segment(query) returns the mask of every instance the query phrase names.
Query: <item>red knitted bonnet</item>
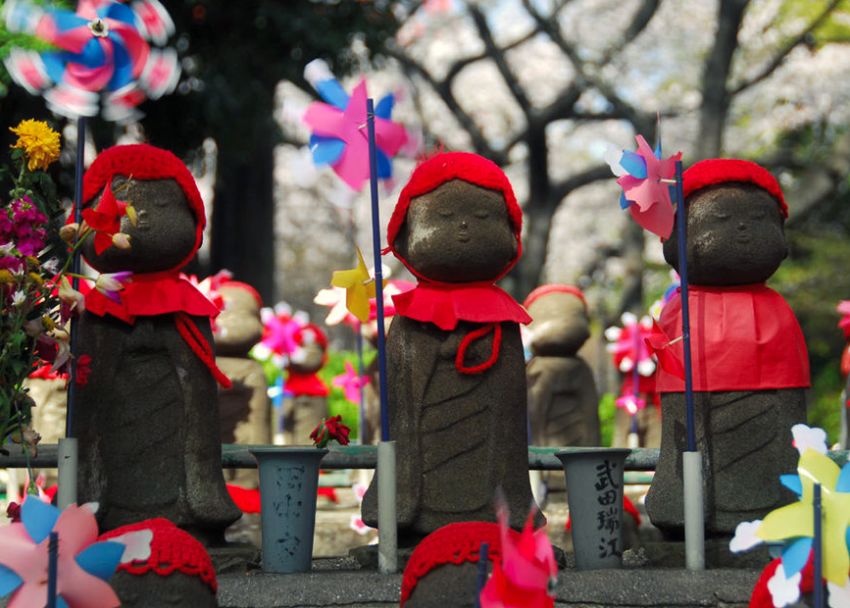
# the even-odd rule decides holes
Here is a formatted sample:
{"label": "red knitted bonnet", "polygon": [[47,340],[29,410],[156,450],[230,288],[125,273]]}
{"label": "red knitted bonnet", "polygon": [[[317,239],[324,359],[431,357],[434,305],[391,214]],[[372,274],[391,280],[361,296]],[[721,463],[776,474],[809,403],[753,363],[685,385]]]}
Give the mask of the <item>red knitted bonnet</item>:
{"label": "red knitted bonnet", "polygon": [[747,183],[752,184],[768,192],[777,202],[784,218],[788,218],[788,207],[779,184],[775,177],[765,169],[754,162],[737,159],[708,159],[697,162],[683,173],[683,195],[686,199],[693,193],[706,187],[733,182]]}
{"label": "red knitted bonnet", "polygon": [[116,176],[131,177],[138,180],[172,179],[176,181],[184,193],[196,220],[196,236],[192,251],[176,268],[180,268],[191,261],[201,244],[206,220],[203,202],[194,179],[192,175],[182,161],[169,151],[146,144],[114,146],[100,153],[85,174],[83,184],[83,200],[86,204],[103,191],[105,186]]}
{"label": "red knitted bonnet", "polygon": [[462,152],[439,153],[417,166],[400,195],[389,222],[387,232],[388,249],[417,277],[427,279],[418,274],[395,248],[395,240],[406,219],[407,212],[412,199],[425,194],[454,179],[458,179],[480,187],[500,192],[505,200],[509,218],[517,243],[517,254],[498,278],[501,278],[511,270],[521,256],[521,242],[522,214],[511,185],[505,173],[493,162],[477,154]]}
{"label": "red knitted bonnet", "polygon": [[[499,525],[491,522],[460,522],[443,526],[426,537],[418,544],[408,561],[403,574],[400,603],[401,608],[409,598],[419,580],[428,574],[431,570],[446,564],[460,565],[468,562],[475,563],[479,561],[481,544],[485,543],[489,544],[488,555],[491,562],[501,559],[501,542]],[[519,534],[512,529],[507,532],[518,540]]]}
{"label": "red knitted bonnet", "polygon": [[585,310],[587,310],[587,303],[583,292],[578,288],[574,286],[562,284],[548,284],[537,287],[529,294],[522,305],[527,309],[538,299],[543,296],[553,293],[562,293],[574,295],[584,304]]}
{"label": "red knitted bonnet", "polygon": [[192,536],[166,518],[155,518],[123,526],[102,534],[98,540],[105,541],[132,532],[149,529],[153,531],[150,556],[146,561],[138,560],[120,564],[117,569],[138,576],[152,572],[160,576],[167,576],[177,571],[191,577],[198,577],[212,589],[214,594],[217,590],[217,581],[211,558],[202,544]]}

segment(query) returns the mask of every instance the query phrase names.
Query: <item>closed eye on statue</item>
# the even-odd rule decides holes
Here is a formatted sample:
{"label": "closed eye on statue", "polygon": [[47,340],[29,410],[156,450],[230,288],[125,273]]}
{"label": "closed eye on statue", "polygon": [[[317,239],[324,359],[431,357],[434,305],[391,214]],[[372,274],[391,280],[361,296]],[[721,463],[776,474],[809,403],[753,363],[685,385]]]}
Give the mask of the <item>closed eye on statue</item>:
{"label": "closed eye on statue", "polygon": [[438,213],[441,217],[445,218],[451,218],[454,214],[455,213],[451,210],[443,209],[439,210],[438,209]]}
{"label": "closed eye on statue", "polygon": [[713,214],[716,219],[723,221],[728,219],[732,216],[731,215],[727,213],[716,212]]}
{"label": "closed eye on statue", "polygon": [[485,219],[489,217],[489,212],[485,210],[476,210],[474,214],[476,218],[483,219]]}
{"label": "closed eye on statue", "polygon": [[767,213],[763,210],[757,210],[759,211],[754,211],[749,215],[750,219],[755,220],[760,220],[765,218]]}

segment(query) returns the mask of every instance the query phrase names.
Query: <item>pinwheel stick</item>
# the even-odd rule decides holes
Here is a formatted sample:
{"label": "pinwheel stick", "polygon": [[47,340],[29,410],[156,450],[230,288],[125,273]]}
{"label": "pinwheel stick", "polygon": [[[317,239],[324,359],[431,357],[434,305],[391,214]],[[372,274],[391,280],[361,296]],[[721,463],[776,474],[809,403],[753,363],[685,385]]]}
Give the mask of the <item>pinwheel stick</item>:
{"label": "pinwheel stick", "polygon": [[682,320],[683,326],[682,330],[685,376],[686,425],[687,429],[687,450],[683,454],[683,477],[686,565],[689,570],[703,570],[705,566],[704,555],[704,524],[703,501],[702,458],[696,447],[690,330],[686,240],[687,209],[683,197],[682,162],[677,160],[675,166],[676,170],[675,187],[677,214],[679,272],[681,281]]}
{"label": "pinwheel stick", "polygon": [[379,370],[379,387],[381,422],[381,441],[386,441],[390,440],[387,401],[387,386],[383,287],[383,281],[381,255],[380,216],[378,190],[377,161],[377,148],[375,134],[375,126],[374,103],[372,98],[367,98],[367,119],[370,165],[370,185],[372,212],[373,253],[374,257],[377,319],[377,339]]}
{"label": "pinwheel stick", "polygon": [[487,582],[488,559],[489,543],[482,543],[480,547],[479,555],[475,602],[474,604],[475,608],[480,608],[480,596]]}
{"label": "pinwheel stick", "polygon": [[[72,317],[70,331],[70,376],[67,392],[66,423],[65,437],[59,439],[59,451],[58,471],[59,484],[57,502],[61,509],[77,501],[77,440],[72,437],[72,423],[76,398],[76,385],[78,342],[78,318]],[[77,122],[77,134],[75,168],[74,211],[74,222],[80,227],[82,223],[84,156],[86,133],[86,117],[78,117]],[[81,271],[80,249],[76,248],[72,254],[71,286],[74,290],[78,290]]]}
{"label": "pinwheel stick", "polygon": [[48,544],[48,569],[47,592],[47,601],[46,608],[56,608],[57,598],[57,582],[58,550],[58,532],[50,532]]}
{"label": "pinwheel stick", "polygon": [[813,515],[814,519],[813,524],[813,604],[814,608],[825,608],[824,595],[824,587],[822,575],[823,567],[822,534],[822,503],[821,499],[822,489],[820,483],[815,483],[813,487]]}

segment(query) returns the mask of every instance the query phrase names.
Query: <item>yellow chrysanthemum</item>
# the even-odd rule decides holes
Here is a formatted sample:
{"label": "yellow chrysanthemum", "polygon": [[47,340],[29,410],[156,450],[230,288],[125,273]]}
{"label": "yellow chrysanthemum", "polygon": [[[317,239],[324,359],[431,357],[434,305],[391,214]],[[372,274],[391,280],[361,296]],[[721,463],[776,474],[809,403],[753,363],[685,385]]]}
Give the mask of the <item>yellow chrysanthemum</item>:
{"label": "yellow chrysanthemum", "polygon": [[60,135],[48,126],[46,122],[29,119],[23,121],[9,130],[18,136],[18,141],[11,147],[23,149],[27,158],[27,167],[30,172],[40,169],[45,170],[60,157]]}

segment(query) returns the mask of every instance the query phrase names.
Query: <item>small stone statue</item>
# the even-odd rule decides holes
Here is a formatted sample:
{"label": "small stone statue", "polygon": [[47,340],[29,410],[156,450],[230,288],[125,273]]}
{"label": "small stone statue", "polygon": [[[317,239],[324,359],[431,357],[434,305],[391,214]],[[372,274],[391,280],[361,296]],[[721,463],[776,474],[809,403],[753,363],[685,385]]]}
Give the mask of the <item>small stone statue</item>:
{"label": "small stone statue", "polygon": [[544,285],[534,290],[527,298],[524,305],[533,319],[528,328],[531,337],[530,344],[533,357],[527,365],[529,413],[532,444],[538,446],[600,446],[600,433],[598,413],[598,395],[591,368],[577,353],[590,335],[589,321],[586,302],[581,291],[575,287],[567,285]]}
{"label": "small stone statue", "polygon": [[[521,212],[506,176],[493,162],[469,153],[444,153],[434,156],[417,167],[401,194],[388,226],[388,247],[419,280],[416,288],[394,297],[397,312],[387,339],[390,436],[397,441],[397,512],[399,543],[411,545],[443,525],[458,521],[495,520],[493,501],[497,488],[501,487],[514,518],[510,525],[519,528],[532,500],[528,476],[526,387],[525,368],[519,325],[531,321],[525,310],[494,284],[514,266],[520,255]],[[377,525],[377,482],[374,478],[362,505],[363,521],[372,526]]]}
{"label": "small stone statue", "polygon": [[110,583],[121,601],[121,606],[127,608],[154,608],[175,607],[214,608],[219,605],[216,599],[217,581],[211,558],[201,543],[166,519],[156,518],[121,527],[101,535],[99,541],[108,541],[127,534],[147,530],[151,530],[150,555],[145,559],[139,559],[120,564]]}
{"label": "small stone statue", "polygon": [[[87,384],[78,387],[77,400],[71,413],[71,434],[79,440],[79,501],[99,503],[100,528],[106,530],[153,517],[165,517],[209,543],[222,541],[224,529],[241,515],[227,494],[222,471],[216,380],[228,387],[230,382],[215,365],[210,319],[219,311],[179,270],[192,259],[201,242],[205,218],[203,203],[190,171],[172,153],[145,144],[112,147],[99,155],[84,177],[84,221],[97,232],[86,239],[82,249],[87,263],[99,272],[119,274],[99,277],[96,287],[86,297],[86,310],[79,321],[79,352],[92,357]],[[123,278],[123,289],[115,284]]]}
{"label": "small stone statue", "polygon": [[[214,287],[223,300],[223,307],[215,322],[214,331],[216,363],[232,382],[232,388],[219,390],[219,405],[222,442],[252,445],[270,444],[272,440],[271,425],[272,410],[263,365],[248,356],[249,349],[261,339],[263,328],[260,318],[261,298],[254,288],[242,282],[226,280]],[[258,477],[255,469],[231,469],[226,472],[228,480],[244,487],[258,488]]]}
{"label": "small stone statue", "polygon": [[316,374],[327,363],[327,337],[317,325],[307,323],[295,332],[294,339],[298,346],[290,356],[287,368],[287,376],[284,388],[286,394],[291,396],[285,399],[283,416],[284,442],[288,445],[309,445],[311,441],[309,435],[320,422],[329,415],[327,398],[329,393],[327,385]]}
{"label": "small stone statue", "polygon": [[[777,485],[757,482],[796,471],[797,455],[789,440],[792,425],[806,421],[806,389],[810,383],[807,351],[801,329],[785,299],[764,284],[788,254],[783,228],[788,209],[778,183],[770,173],[754,163],[740,160],[715,159],[698,162],[685,172],[683,185],[687,208],[687,252],[697,448],[703,455],[705,523],[708,536],[730,536],[740,521],[757,519],[794,497]],[[682,452],[686,447],[684,381],[661,366],[656,387],[662,396],[662,439],[660,460],[645,504],[650,518],[668,537],[679,537],[683,528]],[[658,325],[670,340],[669,353],[681,358],[681,300],[678,292],[664,309]],[[665,258],[673,268],[678,267],[676,230],[664,246]]]}

